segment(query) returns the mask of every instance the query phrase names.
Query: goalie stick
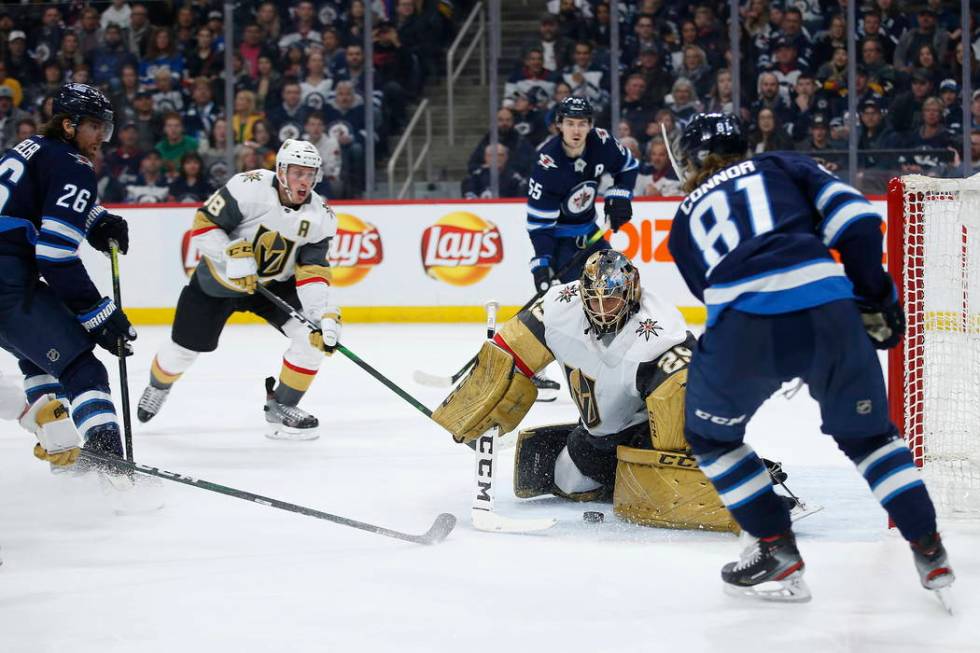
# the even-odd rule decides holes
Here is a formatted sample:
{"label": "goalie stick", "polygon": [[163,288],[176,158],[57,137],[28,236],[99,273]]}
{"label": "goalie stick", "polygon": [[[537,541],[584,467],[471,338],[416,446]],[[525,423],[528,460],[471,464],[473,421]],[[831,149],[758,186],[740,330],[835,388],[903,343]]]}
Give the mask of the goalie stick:
{"label": "goalie stick", "polygon": [[[413,380],[418,384],[431,387],[451,387],[465,375],[476,362],[478,357],[474,356],[459,370],[450,376],[438,375],[419,370],[413,371]],[[587,253],[590,246],[609,233],[609,228],[597,232],[588,240],[585,248],[574,255],[571,260],[555,274],[555,278],[559,278],[570,270],[582,263],[583,256]],[[535,295],[516,311],[517,314],[527,309],[540,299],[547,291],[538,290]]]}
{"label": "goalie stick", "polygon": [[439,515],[425,534],[417,535],[402,532],[301,506],[200,479],[138,463],[130,462],[109,454],[87,450],[83,450],[81,456],[97,466],[108,467],[127,474],[139,473],[183,484],[285,511],[297,513],[395,539],[426,545],[436,544],[444,540],[453,529],[456,522],[455,516],[446,512]]}
{"label": "goalie stick", "polygon": [[[493,473],[497,465],[497,452],[499,448],[499,427],[492,427],[475,440],[475,480],[476,490],[471,509],[471,518],[474,528],[481,531],[511,533],[530,533],[548,529],[557,524],[557,519],[550,518],[528,519],[520,519],[503,516],[494,511]],[[494,338],[496,327],[496,315],[499,304],[493,300],[486,304],[487,320],[487,340]]]}

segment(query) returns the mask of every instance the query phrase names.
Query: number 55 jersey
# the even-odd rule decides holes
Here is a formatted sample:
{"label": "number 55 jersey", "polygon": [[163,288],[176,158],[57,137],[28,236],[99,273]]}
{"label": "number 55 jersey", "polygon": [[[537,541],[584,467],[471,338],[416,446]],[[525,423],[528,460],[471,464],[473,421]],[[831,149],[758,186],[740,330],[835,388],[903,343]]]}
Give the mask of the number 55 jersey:
{"label": "number 55 jersey", "polygon": [[[669,238],[669,249],[691,292],[707,306],[707,325],[711,327],[728,307],[752,314],[781,314],[805,309],[842,299],[858,297],[879,298],[888,292],[889,280],[874,257],[847,255],[868,246],[881,245],[881,215],[858,191],[804,156],[784,153],[767,153],[734,164],[708,177],[684,199],[676,211]],[[840,249],[844,265],[836,264],[830,249]]]}

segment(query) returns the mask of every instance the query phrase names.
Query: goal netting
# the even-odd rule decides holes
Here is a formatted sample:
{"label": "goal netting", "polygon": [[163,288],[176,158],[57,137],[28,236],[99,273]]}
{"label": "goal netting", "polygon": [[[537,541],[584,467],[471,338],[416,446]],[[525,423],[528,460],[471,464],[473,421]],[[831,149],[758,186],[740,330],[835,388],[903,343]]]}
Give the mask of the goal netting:
{"label": "goal netting", "polygon": [[908,176],[891,180],[888,196],[888,267],[897,283],[907,313],[908,327],[905,339],[889,355],[889,397],[892,417],[907,439],[939,511],[946,515],[980,513],[980,174],[968,179],[937,179],[919,176]]}

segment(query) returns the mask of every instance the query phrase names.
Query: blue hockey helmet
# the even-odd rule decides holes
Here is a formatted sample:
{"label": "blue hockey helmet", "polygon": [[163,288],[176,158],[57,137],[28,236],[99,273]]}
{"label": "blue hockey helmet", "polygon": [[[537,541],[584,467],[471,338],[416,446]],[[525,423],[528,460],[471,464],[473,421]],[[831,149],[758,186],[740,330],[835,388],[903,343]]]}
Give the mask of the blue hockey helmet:
{"label": "blue hockey helmet", "polygon": [[729,155],[744,155],[749,147],[740,120],[735,115],[726,113],[702,113],[694,116],[683,132],[680,143],[682,153],[692,165],[699,168],[708,154]]}
{"label": "blue hockey helmet", "polygon": [[592,121],[594,118],[594,110],[589,100],[585,98],[569,96],[562,100],[557,107],[555,121],[556,123],[560,123],[565,117],[576,118],[583,118]]}
{"label": "blue hockey helmet", "polygon": [[111,104],[106,96],[97,88],[82,83],[68,83],[61,87],[54,97],[52,111],[54,115],[66,113],[76,126],[85,118],[91,118],[102,122],[105,126],[105,134],[103,139],[106,143],[111,139],[114,125],[114,116]]}

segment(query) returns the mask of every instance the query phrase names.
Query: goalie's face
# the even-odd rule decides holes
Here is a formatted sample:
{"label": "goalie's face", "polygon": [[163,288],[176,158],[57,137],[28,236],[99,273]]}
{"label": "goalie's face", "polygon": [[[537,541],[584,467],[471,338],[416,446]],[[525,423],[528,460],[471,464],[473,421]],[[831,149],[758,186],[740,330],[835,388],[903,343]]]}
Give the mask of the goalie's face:
{"label": "goalie's face", "polygon": [[592,334],[597,337],[617,332],[626,324],[633,312],[638,308],[639,286],[638,274],[626,258],[618,253],[603,252],[595,254],[587,261],[584,268],[579,290],[585,315],[590,325]]}

